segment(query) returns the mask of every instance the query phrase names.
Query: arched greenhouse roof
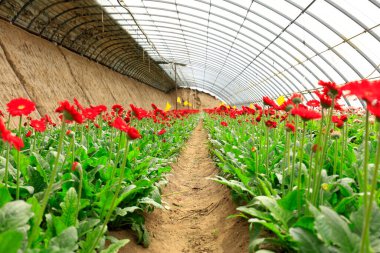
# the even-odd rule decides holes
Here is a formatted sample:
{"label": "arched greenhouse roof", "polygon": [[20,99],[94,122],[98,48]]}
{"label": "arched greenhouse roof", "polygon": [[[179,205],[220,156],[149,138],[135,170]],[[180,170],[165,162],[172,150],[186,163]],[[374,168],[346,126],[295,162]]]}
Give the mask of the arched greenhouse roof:
{"label": "arched greenhouse roof", "polygon": [[[30,1],[6,1],[0,9],[0,16],[18,25],[64,46],[115,70],[165,91],[173,89],[176,80],[178,86],[196,89],[207,92],[228,103],[238,105],[259,101],[267,95],[273,98],[295,92],[302,92],[307,100],[314,97],[313,90],[318,88],[318,80],[330,80],[339,84],[364,78],[375,79],[380,77],[380,17],[380,2],[376,0],[185,0],[127,0],[67,1],[28,0]],[[360,104],[356,100],[345,101],[349,104]],[[175,78],[174,68],[178,74]]]}

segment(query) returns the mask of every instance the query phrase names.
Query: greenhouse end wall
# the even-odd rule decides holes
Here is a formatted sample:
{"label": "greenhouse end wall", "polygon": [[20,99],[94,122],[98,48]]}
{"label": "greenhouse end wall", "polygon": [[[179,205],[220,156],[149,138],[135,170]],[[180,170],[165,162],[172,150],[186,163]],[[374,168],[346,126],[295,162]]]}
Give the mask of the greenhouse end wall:
{"label": "greenhouse end wall", "polygon": [[[165,93],[154,88],[122,75],[75,53],[29,33],[6,22],[0,20],[0,92],[1,90],[0,108],[4,109],[7,102],[13,98],[24,97],[33,100],[37,105],[38,112],[41,116],[53,112],[57,105],[57,101],[66,99],[71,100],[75,97],[84,104],[104,104],[108,106],[118,103],[125,105],[132,103],[140,107],[149,108],[153,102],[163,109],[168,101],[173,105],[175,101],[175,92]],[[206,94],[198,94],[202,108],[217,104],[217,100]]]}

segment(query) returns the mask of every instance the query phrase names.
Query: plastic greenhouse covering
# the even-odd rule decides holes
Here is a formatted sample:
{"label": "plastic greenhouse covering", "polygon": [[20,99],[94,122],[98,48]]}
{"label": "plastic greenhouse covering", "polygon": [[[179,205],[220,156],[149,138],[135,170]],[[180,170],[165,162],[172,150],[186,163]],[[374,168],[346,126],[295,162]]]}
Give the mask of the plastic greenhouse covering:
{"label": "plastic greenhouse covering", "polygon": [[[299,92],[303,93],[306,99],[314,98],[313,90],[317,88],[317,80],[330,80],[340,84],[364,78],[373,79],[379,78],[380,51],[375,49],[380,48],[380,3],[376,0],[361,1],[353,0],[305,0],[299,1],[283,0],[149,0],[97,0],[103,7],[148,53],[174,80],[174,69],[176,69],[178,86],[191,88],[209,93],[230,104],[242,105],[261,100],[262,96],[268,95],[274,98],[283,95]],[[346,100],[347,105],[360,105],[360,101],[356,99]]]}

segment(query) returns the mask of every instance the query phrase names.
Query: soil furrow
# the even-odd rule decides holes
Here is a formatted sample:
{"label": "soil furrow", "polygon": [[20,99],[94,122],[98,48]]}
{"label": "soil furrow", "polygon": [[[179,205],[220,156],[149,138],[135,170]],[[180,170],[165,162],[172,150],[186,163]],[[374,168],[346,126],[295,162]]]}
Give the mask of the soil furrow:
{"label": "soil furrow", "polygon": [[[169,184],[163,191],[163,200],[170,206],[170,210],[156,210],[146,218],[146,224],[151,236],[151,243],[148,249],[143,248],[132,241],[122,249],[120,253],[140,253],[144,252],[157,253],[237,253],[248,252],[248,229],[246,222],[236,219],[225,219],[228,215],[236,213],[234,204],[231,199],[229,190],[225,187],[208,179],[219,172],[209,155],[207,144],[207,133],[199,123],[179,157],[177,163],[173,164],[173,170],[169,178]],[[112,235],[121,238],[129,237],[130,233],[126,231],[112,232]]]}

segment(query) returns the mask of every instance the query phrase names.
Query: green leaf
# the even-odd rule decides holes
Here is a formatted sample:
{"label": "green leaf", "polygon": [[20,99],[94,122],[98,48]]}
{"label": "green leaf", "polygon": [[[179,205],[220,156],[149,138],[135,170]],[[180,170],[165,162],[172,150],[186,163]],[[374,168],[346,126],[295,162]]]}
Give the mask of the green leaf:
{"label": "green leaf", "polygon": [[15,253],[17,253],[21,246],[21,245],[23,238],[23,234],[20,232],[13,230],[8,230],[8,231],[1,233],[0,234],[0,252]]}
{"label": "green leaf", "polygon": [[78,233],[79,237],[81,237],[88,233],[88,232],[92,231],[94,227],[98,225],[99,227],[101,224],[99,219],[88,218],[88,219],[81,221],[78,228]]}
{"label": "green leaf", "polygon": [[118,253],[120,248],[121,248],[131,241],[128,239],[122,239],[124,240],[119,240],[115,242],[112,243],[108,248],[101,251],[100,253]]}
{"label": "green leaf", "polygon": [[360,237],[352,232],[351,231],[347,222],[337,213],[333,210],[324,206],[320,206],[321,212],[314,208],[310,208],[315,217],[315,228],[322,239],[325,243],[332,245],[336,245],[344,252],[358,252],[358,248],[360,244]]}
{"label": "green leaf", "polygon": [[5,204],[11,201],[12,199],[12,197],[9,192],[8,189],[4,188],[0,188],[0,207],[1,207]]}
{"label": "green leaf", "polygon": [[29,225],[27,224],[29,220],[34,214],[31,209],[31,205],[26,203],[27,202],[20,200],[9,202],[0,208],[0,232],[3,232],[9,230],[27,231],[29,229]]}
{"label": "green leaf", "polygon": [[271,221],[271,217],[267,213],[260,211],[255,208],[251,207],[241,206],[236,209],[241,212],[242,212],[251,216],[257,218],[268,221]]}
{"label": "green leaf", "polygon": [[141,210],[142,209],[136,206],[131,206],[133,207],[120,208],[116,208],[115,213],[119,216],[124,216],[128,214],[126,213],[132,213],[137,210]]}
{"label": "green leaf", "polygon": [[314,221],[315,221],[314,217],[313,217],[304,216],[300,218],[291,226],[301,228],[311,231],[315,230],[314,229]]}
{"label": "green leaf", "polygon": [[268,209],[273,217],[283,225],[288,227],[288,221],[293,218],[293,214],[292,212],[287,210],[280,206],[274,198],[263,196],[258,196],[254,199],[258,201]]}
{"label": "green leaf", "polygon": [[287,194],[281,199],[277,201],[279,205],[287,210],[292,211],[297,210],[298,206],[298,195],[300,192],[301,196],[301,206],[305,203],[304,198],[304,194],[305,190],[295,190],[291,191]]}
{"label": "green leaf", "polygon": [[62,214],[61,218],[64,223],[67,227],[71,226],[75,226],[77,218],[76,216],[78,207],[78,197],[76,192],[74,188],[72,186],[66,193],[64,200],[60,205],[62,209]]}
{"label": "green leaf", "polygon": [[163,206],[162,205],[151,198],[147,197],[143,197],[145,198],[142,198],[138,201],[140,205],[141,204],[146,204],[154,206],[154,207],[163,209]]}
{"label": "green leaf", "polygon": [[326,253],[330,252],[328,250],[318,238],[312,233],[308,231],[301,228],[291,228],[290,231],[291,236],[292,236],[297,243],[298,243],[299,251],[303,253]]}
{"label": "green leaf", "polygon": [[71,253],[75,251],[78,247],[77,245],[78,235],[77,231],[75,227],[71,226],[66,229],[60,234],[56,237],[52,238],[49,245],[49,252],[60,253]]}
{"label": "green leaf", "polygon": [[34,193],[37,193],[43,191],[46,187],[47,185],[45,181],[44,182],[44,177],[41,175],[39,171],[38,171],[34,168],[30,166],[28,168],[29,175],[29,179],[28,183],[34,188]]}

